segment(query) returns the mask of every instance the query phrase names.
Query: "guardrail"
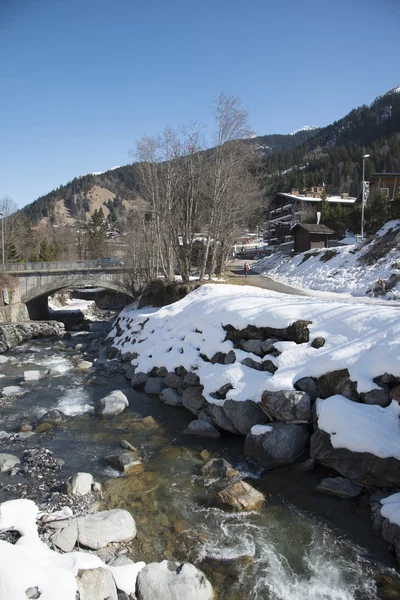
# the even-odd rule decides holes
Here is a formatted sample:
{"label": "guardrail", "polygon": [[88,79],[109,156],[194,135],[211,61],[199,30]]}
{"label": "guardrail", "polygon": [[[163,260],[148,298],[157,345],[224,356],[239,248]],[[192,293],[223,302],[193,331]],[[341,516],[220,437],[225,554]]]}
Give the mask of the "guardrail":
{"label": "guardrail", "polygon": [[93,260],[56,261],[12,263],[6,263],[3,269],[7,272],[26,271],[54,271],[61,270],[72,271],[85,269],[120,268],[124,266],[124,262],[118,259],[95,259]]}

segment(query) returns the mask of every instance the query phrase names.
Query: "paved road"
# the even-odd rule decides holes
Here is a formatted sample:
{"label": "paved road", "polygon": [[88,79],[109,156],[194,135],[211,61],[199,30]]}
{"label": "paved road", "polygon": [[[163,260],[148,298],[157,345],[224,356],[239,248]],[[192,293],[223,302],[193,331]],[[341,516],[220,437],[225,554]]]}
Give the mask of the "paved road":
{"label": "paved road", "polygon": [[243,269],[243,261],[235,261],[228,265],[229,270],[233,273],[233,277],[229,279],[229,283],[240,285],[250,285],[285,294],[307,296],[308,294],[295,288],[275,281],[268,277],[262,276],[250,270],[247,278],[245,277]]}

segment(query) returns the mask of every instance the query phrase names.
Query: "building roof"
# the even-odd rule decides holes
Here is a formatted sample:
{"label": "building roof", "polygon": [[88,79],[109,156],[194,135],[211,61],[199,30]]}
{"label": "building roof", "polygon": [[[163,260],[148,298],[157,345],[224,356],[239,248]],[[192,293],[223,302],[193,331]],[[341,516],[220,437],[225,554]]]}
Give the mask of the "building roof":
{"label": "building roof", "polygon": [[400,172],[392,172],[388,173],[374,173],[370,174],[370,177],[400,177]]}
{"label": "building roof", "polygon": [[[282,196],[292,200],[299,200],[307,202],[322,202],[322,198],[309,197],[302,195],[296,195],[288,193],[279,192],[276,194]],[[326,201],[332,203],[337,203],[354,204],[356,200],[356,197],[343,198],[340,196],[327,196]]]}
{"label": "building roof", "polygon": [[321,224],[315,224],[317,223],[312,224],[304,223],[298,223],[294,225],[293,225],[291,229],[289,230],[292,232],[298,227],[304,229],[310,233],[320,234],[333,235],[335,232],[331,229],[325,225]]}

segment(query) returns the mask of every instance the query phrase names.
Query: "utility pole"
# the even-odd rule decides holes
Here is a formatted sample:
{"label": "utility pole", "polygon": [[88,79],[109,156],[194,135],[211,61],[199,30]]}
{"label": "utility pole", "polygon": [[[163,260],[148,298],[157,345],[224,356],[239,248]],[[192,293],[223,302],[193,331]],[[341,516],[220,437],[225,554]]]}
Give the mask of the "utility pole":
{"label": "utility pole", "polygon": [[361,225],[361,239],[363,242],[364,238],[364,224],[365,202],[365,160],[371,156],[369,154],[365,154],[363,157],[363,165],[362,186],[362,204]]}

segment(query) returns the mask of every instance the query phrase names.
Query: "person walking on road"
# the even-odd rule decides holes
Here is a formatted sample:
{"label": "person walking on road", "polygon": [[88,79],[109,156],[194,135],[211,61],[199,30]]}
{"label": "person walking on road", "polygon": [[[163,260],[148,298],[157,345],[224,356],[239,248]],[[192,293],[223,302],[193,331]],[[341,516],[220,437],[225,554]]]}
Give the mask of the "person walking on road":
{"label": "person walking on road", "polygon": [[245,278],[247,278],[249,270],[249,268],[250,268],[248,263],[246,262],[245,261],[244,268]]}

